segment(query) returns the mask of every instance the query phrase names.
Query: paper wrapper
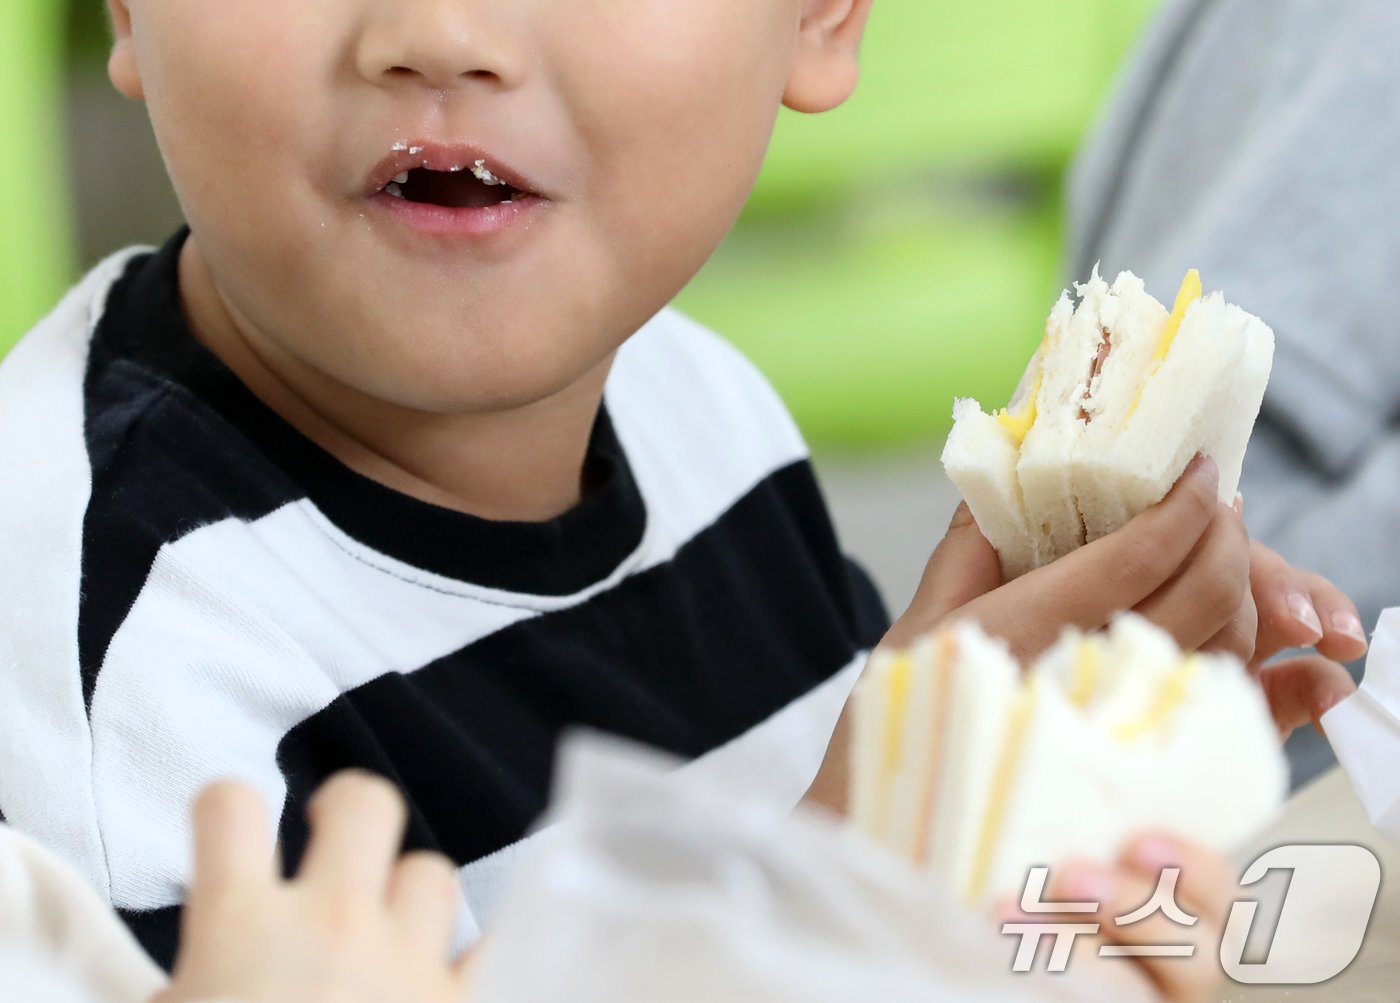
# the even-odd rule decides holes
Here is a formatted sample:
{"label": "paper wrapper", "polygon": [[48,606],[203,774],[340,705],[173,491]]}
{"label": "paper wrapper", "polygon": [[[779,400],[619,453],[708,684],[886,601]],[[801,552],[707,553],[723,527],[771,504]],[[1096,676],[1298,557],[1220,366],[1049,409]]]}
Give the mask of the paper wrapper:
{"label": "paper wrapper", "polygon": [[1363,682],[1357,693],[1330,710],[1322,717],[1322,724],[1334,750],[1373,826],[1393,841],[1400,842],[1400,772],[1394,767],[1400,760],[1400,608],[1384,611],[1372,640]]}
{"label": "paper wrapper", "polygon": [[526,860],[483,947],[476,1003],[797,1003],[950,1001],[956,1003],[1148,999],[1136,982],[1108,984],[1089,971],[1016,975],[1010,971],[1018,939],[1000,936],[992,919],[966,912],[927,880],[845,828],[817,815],[790,814],[771,804],[738,801],[669,771],[653,758],[592,738],[569,742],[562,762],[560,796],[534,856]]}

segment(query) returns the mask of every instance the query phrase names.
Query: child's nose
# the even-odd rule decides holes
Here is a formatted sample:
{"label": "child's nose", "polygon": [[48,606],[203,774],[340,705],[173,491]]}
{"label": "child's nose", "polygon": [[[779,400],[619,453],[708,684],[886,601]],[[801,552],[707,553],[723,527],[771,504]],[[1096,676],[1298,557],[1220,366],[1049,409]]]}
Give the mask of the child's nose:
{"label": "child's nose", "polygon": [[508,25],[510,4],[478,0],[367,0],[354,58],[358,72],[366,80],[379,86],[397,80],[421,83],[426,88],[445,92],[471,80],[499,87],[514,87],[519,81],[524,62],[517,54],[524,50],[510,40],[516,36],[514,26]]}

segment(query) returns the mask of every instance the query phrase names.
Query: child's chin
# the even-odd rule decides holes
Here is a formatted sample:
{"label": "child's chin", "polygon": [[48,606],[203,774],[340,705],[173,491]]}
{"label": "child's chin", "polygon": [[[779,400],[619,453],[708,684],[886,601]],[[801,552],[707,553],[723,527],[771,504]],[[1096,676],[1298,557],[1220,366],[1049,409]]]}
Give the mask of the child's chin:
{"label": "child's chin", "polygon": [[560,393],[571,381],[567,379],[546,378],[538,371],[529,372],[515,371],[515,366],[489,366],[477,367],[464,365],[460,368],[440,366],[418,378],[410,376],[398,381],[398,386],[388,390],[388,395],[401,406],[432,414],[483,414],[513,411],[544,401]]}

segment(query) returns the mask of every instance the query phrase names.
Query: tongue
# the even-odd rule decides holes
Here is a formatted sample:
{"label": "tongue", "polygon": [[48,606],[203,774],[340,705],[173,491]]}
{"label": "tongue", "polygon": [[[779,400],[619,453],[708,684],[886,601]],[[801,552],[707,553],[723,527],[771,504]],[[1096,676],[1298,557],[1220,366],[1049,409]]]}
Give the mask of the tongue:
{"label": "tongue", "polygon": [[434,204],[455,208],[474,208],[498,204],[509,200],[514,190],[508,186],[487,186],[469,172],[440,172],[423,169],[411,171],[407,184],[402,186],[403,195],[408,200]]}

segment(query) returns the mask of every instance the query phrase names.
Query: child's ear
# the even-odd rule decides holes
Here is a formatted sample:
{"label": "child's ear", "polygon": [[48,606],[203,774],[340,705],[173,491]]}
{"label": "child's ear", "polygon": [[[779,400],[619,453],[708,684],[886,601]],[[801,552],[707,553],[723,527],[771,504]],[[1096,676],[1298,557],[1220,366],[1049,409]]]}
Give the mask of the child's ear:
{"label": "child's ear", "polygon": [[784,96],[784,104],[799,112],[813,113],[826,111],[841,105],[853,92],[859,78],[858,54],[873,0],[803,0],[804,12],[799,31],[796,57]]}
{"label": "child's ear", "polygon": [[145,99],[132,34],[129,0],[107,0],[114,40],[108,63],[109,77],[118,91],[128,98],[137,101]]}

